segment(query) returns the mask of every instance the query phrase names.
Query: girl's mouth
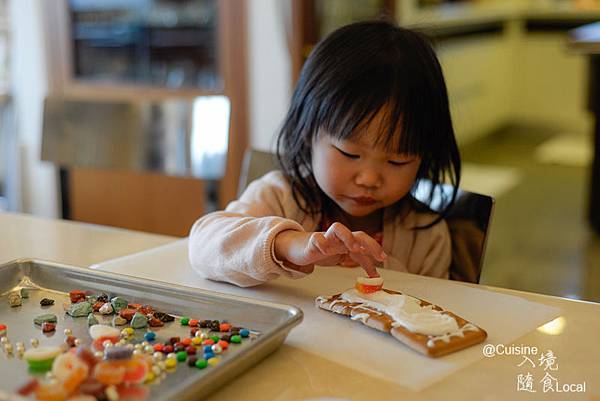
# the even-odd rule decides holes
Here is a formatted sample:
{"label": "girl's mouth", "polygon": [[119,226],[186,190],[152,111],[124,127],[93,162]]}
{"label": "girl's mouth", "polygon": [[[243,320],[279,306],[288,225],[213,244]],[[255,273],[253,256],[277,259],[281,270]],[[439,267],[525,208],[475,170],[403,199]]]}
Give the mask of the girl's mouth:
{"label": "girl's mouth", "polygon": [[369,197],[350,197],[350,199],[359,205],[364,206],[369,206],[374,204],[378,201],[376,199]]}

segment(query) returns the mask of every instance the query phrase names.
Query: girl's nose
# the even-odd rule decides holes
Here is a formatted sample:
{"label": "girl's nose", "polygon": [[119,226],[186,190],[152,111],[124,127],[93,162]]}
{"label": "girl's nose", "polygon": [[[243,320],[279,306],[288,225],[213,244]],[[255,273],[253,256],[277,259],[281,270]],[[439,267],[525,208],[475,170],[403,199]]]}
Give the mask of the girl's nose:
{"label": "girl's nose", "polygon": [[358,173],[355,179],[356,185],[369,188],[378,188],[381,184],[381,176],[376,170],[369,168],[365,168]]}

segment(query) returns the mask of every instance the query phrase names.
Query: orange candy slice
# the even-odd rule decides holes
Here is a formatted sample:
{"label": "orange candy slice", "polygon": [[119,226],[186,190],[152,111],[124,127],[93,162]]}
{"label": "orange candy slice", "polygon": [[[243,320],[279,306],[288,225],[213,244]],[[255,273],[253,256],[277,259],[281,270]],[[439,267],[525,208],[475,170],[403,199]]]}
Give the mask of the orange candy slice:
{"label": "orange candy slice", "polygon": [[379,277],[372,278],[364,277],[357,277],[355,285],[356,290],[363,294],[367,294],[377,292],[383,288],[383,278]]}

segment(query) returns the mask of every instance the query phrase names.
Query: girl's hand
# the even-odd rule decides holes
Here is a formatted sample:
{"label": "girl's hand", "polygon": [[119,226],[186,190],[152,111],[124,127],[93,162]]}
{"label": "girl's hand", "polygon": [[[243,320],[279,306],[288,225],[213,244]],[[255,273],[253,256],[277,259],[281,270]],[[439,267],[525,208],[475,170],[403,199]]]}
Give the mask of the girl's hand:
{"label": "girl's hand", "polygon": [[376,263],[384,261],[386,256],[381,246],[372,237],[361,231],[353,232],[341,223],[336,222],[325,232],[303,232],[291,230],[287,230],[280,233],[275,237],[275,256],[296,270],[308,273],[314,271],[314,264],[329,265],[337,264],[343,256],[347,254],[364,269],[369,277],[379,277],[376,268]]}

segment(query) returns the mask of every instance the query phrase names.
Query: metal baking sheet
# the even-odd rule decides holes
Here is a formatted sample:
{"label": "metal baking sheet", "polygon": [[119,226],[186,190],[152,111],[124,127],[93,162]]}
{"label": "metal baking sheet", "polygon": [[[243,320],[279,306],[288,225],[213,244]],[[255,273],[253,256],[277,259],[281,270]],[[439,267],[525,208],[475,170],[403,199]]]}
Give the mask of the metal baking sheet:
{"label": "metal baking sheet", "polygon": [[[164,283],[32,259],[21,259],[0,266],[0,323],[8,326],[8,336],[12,344],[22,340],[29,349],[31,337],[39,339],[41,345],[61,345],[64,341],[64,329],[69,328],[86,344],[90,343],[86,318],[73,318],[64,313],[63,302],[69,300],[68,292],[76,289],[122,296],[132,303],[148,304],[175,317],[186,316],[196,319],[209,319],[226,320],[234,325],[250,329],[252,334],[239,345],[233,344],[224,352],[220,363],[202,370],[190,367],[185,363],[178,363],[176,372],[170,374],[158,385],[150,384],[149,400],[196,400],[205,398],[209,393],[260,361],[280,346],[291,329],[300,323],[303,315],[301,310],[295,307]],[[0,399],[11,394],[30,377],[26,362],[15,356],[9,357],[0,350]],[[163,342],[174,336],[189,336],[189,327],[182,326],[177,320],[160,328],[153,328],[157,335],[156,342]],[[47,337],[33,322],[33,318],[44,313],[54,313],[59,317],[55,334]],[[29,298],[24,299],[21,307],[10,307],[7,294],[22,287],[32,288]],[[56,299],[52,307],[41,307],[39,301],[45,297]],[[141,342],[146,329],[136,330],[133,342]],[[96,314],[100,323],[110,323],[110,318]]]}

